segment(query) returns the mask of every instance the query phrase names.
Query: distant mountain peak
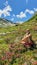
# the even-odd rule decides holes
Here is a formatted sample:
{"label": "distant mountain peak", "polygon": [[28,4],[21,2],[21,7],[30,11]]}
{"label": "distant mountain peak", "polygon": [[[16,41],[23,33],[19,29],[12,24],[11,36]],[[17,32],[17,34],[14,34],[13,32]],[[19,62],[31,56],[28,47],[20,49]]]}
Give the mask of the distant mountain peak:
{"label": "distant mountain peak", "polygon": [[15,24],[9,20],[2,18],[0,18],[0,27],[4,27],[11,26],[15,26]]}

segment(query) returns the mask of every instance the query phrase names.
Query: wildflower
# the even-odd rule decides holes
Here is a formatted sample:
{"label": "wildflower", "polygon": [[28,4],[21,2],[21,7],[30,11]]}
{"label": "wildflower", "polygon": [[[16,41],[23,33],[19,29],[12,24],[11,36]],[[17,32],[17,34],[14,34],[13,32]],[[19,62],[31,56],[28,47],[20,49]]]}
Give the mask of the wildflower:
{"label": "wildflower", "polygon": [[6,59],[4,55],[1,59],[3,61]]}
{"label": "wildflower", "polygon": [[33,64],[31,65],[37,65],[37,61],[33,62]]}

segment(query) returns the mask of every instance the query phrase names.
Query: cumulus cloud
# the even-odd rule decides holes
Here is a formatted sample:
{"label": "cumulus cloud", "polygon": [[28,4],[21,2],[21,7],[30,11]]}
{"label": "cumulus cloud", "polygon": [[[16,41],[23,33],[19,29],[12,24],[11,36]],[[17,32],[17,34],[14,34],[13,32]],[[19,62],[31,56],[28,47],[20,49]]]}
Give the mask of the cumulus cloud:
{"label": "cumulus cloud", "polygon": [[37,12],[37,8],[33,8],[35,9],[33,10]]}
{"label": "cumulus cloud", "polygon": [[20,12],[20,14],[15,16],[18,18],[22,18],[26,17],[26,14],[24,12]]}
{"label": "cumulus cloud", "polygon": [[6,8],[0,9],[0,17],[1,17],[3,13],[4,17],[9,16],[10,16],[10,11],[12,11],[12,9],[10,5],[7,5],[8,4],[7,0],[6,3],[7,6],[4,7]]}
{"label": "cumulus cloud", "polygon": [[24,22],[22,21],[16,21],[16,23],[21,24]]}
{"label": "cumulus cloud", "polygon": [[32,10],[27,9],[26,8],[25,13],[34,14],[34,11]]}
{"label": "cumulus cloud", "polygon": [[2,10],[0,8],[0,17],[1,17],[3,13],[4,17],[9,16],[10,16],[10,11],[12,11],[11,7],[9,5]]}
{"label": "cumulus cloud", "polygon": [[27,13],[32,14],[30,15],[34,14],[34,11],[32,10],[26,9],[25,12],[19,12],[21,13],[15,16],[18,18],[22,18],[27,17],[26,14]]}
{"label": "cumulus cloud", "polygon": [[3,13],[1,13],[5,16],[10,16],[10,11],[12,11],[12,10],[9,4],[8,6],[3,9]]}

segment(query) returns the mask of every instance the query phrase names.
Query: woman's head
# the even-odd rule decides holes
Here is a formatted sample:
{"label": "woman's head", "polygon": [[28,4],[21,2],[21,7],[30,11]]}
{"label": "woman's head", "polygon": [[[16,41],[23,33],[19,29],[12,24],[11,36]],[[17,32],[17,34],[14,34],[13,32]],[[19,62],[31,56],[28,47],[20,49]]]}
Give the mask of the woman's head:
{"label": "woman's head", "polygon": [[26,31],[27,34],[30,34],[30,30],[28,28]]}

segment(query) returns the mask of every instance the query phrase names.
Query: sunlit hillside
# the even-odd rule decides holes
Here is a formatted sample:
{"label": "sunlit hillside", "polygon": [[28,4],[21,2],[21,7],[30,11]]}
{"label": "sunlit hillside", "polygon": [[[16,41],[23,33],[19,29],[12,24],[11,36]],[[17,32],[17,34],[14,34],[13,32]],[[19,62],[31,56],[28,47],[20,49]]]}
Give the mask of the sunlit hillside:
{"label": "sunlit hillside", "polygon": [[[7,25],[10,23],[8,20],[6,24],[5,21],[1,19],[0,20],[0,65],[37,65],[37,14],[35,14],[32,18],[25,22],[21,24],[12,24],[11,22],[11,25]],[[23,46],[24,45],[20,43],[20,42],[22,38],[25,34],[26,29],[30,29],[31,35],[32,33],[32,38],[35,42],[36,46],[36,49],[30,50],[28,49],[27,51],[26,48]],[[2,21],[2,22],[1,23],[1,21]],[[3,22],[4,22],[4,23],[3,24]],[[1,25],[2,25],[2,26],[1,27]],[[6,25],[8,26],[5,26]]]}

